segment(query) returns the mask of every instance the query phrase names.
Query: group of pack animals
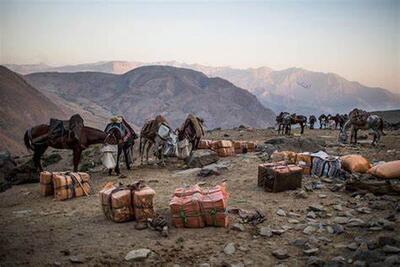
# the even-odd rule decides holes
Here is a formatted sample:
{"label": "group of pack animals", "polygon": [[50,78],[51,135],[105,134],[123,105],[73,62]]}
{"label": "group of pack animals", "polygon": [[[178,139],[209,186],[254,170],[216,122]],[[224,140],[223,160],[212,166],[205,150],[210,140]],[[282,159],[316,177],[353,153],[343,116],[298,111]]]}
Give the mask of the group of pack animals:
{"label": "group of pack animals", "polygon": [[[49,124],[43,124],[32,127],[25,132],[24,141],[26,148],[33,151],[33,160],[36,170],[42,171],[41,158],[49,146],[58,149],[68,149],[73,150],[73,165],[74,171],[78,171],[78,167],[81,157],[82,151],[94,144],[103,144],[118,145],[116,168],[113,170],[120,175],[119,162],[120,156],[123,152],[127,169],[130,170],[129,154],[132,150],[138,136],[129,124],[122,117],[118,117],[106,126],[105,131],[85,126],[80,115],[76,114],[71,117],[69,121],[63,121],[55,119],[51,119]],[[182,126],[174,131],[162,115],[158,115],[155,119],[147,121],[141,130],[139,142],[140,144],[139,151],[142,165],[143,163],[143,157],[146,151],[146,159],[148,164],[149,152],[152,147],[154,153],[163,165],[164,163],[164,156],[163,149],[168,145],[175,144],[186,139],[191,146],[191,151],[197,149],[200,139],[204,134],[203,125],[204,121],[190,113],[182,125]],[[110,175],[112,170],[109,170]]]}
{"label": "group of pack animals", "polygon": [[[383,131],[384,125],[383,119],[377,115],[370,114],[369,112],[355,108],[348,114],[342,114],[344,115],[336,114],[335,116],[322,114],[318,117],[320,129],[324,129],[331,125],[336,129],[337,129],[339,125],[340,132],[338,140],[343,143],[347,141],[348,137],[347,132],[351,127],[351,132],[350,143],[357,143],[357,134],[359,130],[371,130],[373,135],[372,145],[376,145],[380,140],[381,136],[385,135]],[[301,129],[301,134],[304,134],[304,129],[307,124],[307,117],[302,115],[291,114],[287,112],[281,112],[276,118],[276,122],[278,126],[278,134],[282,134],[291,135],[291,125],[299,124]],[[314,125],[318,119],[314,115],[310,115],[309,120],[309,129],[314,129]]]}
{"label": "group of pack animals", "polygon": [[[117,161],[114,171],[120,175],[119,162],[120,156],[123,152],[127,169],[130,169],[129,154],[132,150],[138,136],[129,124],[121,117],[109,123],[104,131],[90,127],[84,126],[84,121],[77,113],[67,121],[51,119],[49,124],[43,124],[32,127],[25,132],[24,141],[26,148],[33,151],[33,161],[36,169],[42,172],[41,158],[49,146],[58,149],[73,149],[73,161],[74,171],[78,171],[78,167],[83,150],[94,144],[109,144],[118,146]],[[140,133],[139,149],[141,164],[146,153],[146,163],[148,163],[149,153],[152,147],[156,157],[164,164],[164,149],[169,146],[176,155],[177,142],[186,140],[190,145],[190,152],[197,149],[200,140],[204,134],[203,126],[204,122],[201,118],[189,114],[182,126],[174,131],[163,116],[159,115],[145,123]],[[323,114],[318,118],[320,122],[320,129],[325,128],[331,122],[335,122],[335,129],[340,126],[339,142],[347,142],[348,137],[347,132],[351,127],[351,134],[350,143],[357,143],[357,130],[372,130],[374,138],[372,144],[376,145],[382,136],[384,123],[382,118],[359,109],[354,109],[347,115],[326,116]],[[307,122],[307,116],[292,114],[282,111],[276,118],[278,125],[278,133],[290,134],[292,124],[300,124],[302,135]],[[316,117],[311,115],[309,119],[310,129],[314,128]]]}

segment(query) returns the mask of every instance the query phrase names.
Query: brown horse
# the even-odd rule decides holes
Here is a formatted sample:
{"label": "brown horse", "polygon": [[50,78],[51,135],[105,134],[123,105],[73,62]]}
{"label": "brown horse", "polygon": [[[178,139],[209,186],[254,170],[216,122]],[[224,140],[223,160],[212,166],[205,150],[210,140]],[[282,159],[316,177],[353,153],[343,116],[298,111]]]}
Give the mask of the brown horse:
{"label": "brown horse", "polygon": [[49,130],[49,125],[41,124],[42,125],[35,126],[29,129],[25,132],[24,139],[24,143],[28,150],[32,150],[34,152],[33,159],[35,166],[37,170],[42,171],[43,169],[40,160],[42,156],[45,152],[49,146],[54,148],[61,149],[69,149],[73,150],[73,158],[74,172],[78,171],[78,167],[80,160],[82,151],[90,145],[103,143],[107,134],[102,131],[94,128],[84,126],[80,129],[80,142],[75,138],[71,137],[71,135],[62,136],[54,139],[50,144],[48,136]]}
{"label": "brown horse", "polygon": [[187,139],[191,145],[191,149],[192,151],[197,149],[201,138],[204,136],[204,131],[203,126],[204,120],[191,114],[189,114],[187,118],[181,127],[177,129],[178,139],[180,141]]}

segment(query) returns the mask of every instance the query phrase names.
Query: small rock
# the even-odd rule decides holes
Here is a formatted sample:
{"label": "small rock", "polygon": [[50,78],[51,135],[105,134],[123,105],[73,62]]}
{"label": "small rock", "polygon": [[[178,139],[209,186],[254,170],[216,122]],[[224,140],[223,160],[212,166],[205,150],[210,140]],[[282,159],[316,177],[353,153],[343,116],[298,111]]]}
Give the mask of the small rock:
{"label": "small rock", "polygon": [[238,231],[242,232],[246,230],[245,229],[244,225],[239,223],[236,223],[232,225],[232,229]]}
{"label": "small rock", "polygon": [[128,253],[125,257],[125,260],[128,261],[138,261],[143,260],[147,258],[151,252],[151,250],[143,248],[141,249],[133,250]]}
{"label": "small rock", "polygon": [[333,223],[340,224],[344,224],[348,223],[349,219],[350,218],[344,217],[343,217],[337,216],[339,217],[335,217],[333,221],[335,222]]}
{"label": "small rock", "polygon": [[305,250],[302,252],[306,255],[308,255],[308,256],[317,254],[319,251],[319,249],[317,248],[313,248]]}
{"label": "small rock", "polygon": [[83,262],[83,260],[82,260],[76,256],[71,256],[69,259],[71,263],[78,264],[82,264]]}
{"label": "small rock", "polygon": [[350,243],[348,246],[347,244],[347,248],[353,251],[357,250],[359,246],[356,242],[354,242]]}
{"label": "small rock", "polygon": [[308,234],[306,235],[313,233],[317,230],[314,226],[306,226],[308,227],[304,228],[303,233]]}
{"label": "small rock", "polygon": [[307,213],[306,217],[307,217],[311,218],[316,219],[317,217],[315,213],[316,212],[311,211]]}
{"label": "small rock", "polygon": [[323,266],[324,264],[324,260],[320,258],[315,256],[312,256],[308,258],[306,266]]}
{"label": "small rock", "polygon": [[318,194],[319,198],[327,198],[327,195],[325,194],[319,194],[319,196]]}
{"label": "small rock", "polygon": [[293,219],[288,219],[288,223],[294,224],[298,224],[299,222],[299,220]]}
{"label": "small rock", "polygon": [[283,234],[285,231],[286,230],[272,229],[271,230],[272,234],[279,235]]}
{"label": "small rock", "polygon": [[202,263],[197,266],[201,267],[210,267],[212,266],[208,263]]}
{"label": "small rock", "polygon": [[164,226],[161,232],[161,236],[164,237],[168,237],[169,235],[169,231],[168,226]]}
{"label": "small rock", "polygon": [[384,265],[387,266],[399,266],[400,264],[400,257],[397,255],[393,255],[388,257],[387,257],[384,262]]}
{"label": "small rock", "polygon": [[388,254],[396,254],[400,253],[400,248],[394,246],[386,245],[383,248],[383,252],[387,253]]}
{"label": "small rock", "polygon": [[301,215],[297,213],[291,212],[290,212],[287,214],[291,217],[300,217]]}
{"label": "small rock", "polygon": [[52,264],[55,266],[62,266],[61,262],[57,261],[56,261]]}
{"label": "small rock", "polygon": [[135,226],[135,229],[138,230],[143,230],[148,228],[148,227],[147,223],[141,222],[137,222]]}
{"label": "small rock", "polygon": [[343,210],[342,205],[338,204],[339,205],[334,205],[333,208],[338,211],[342,211]]}
{"label": "small rock", "polygon": [[356,260],[353,264],[353,266],[358,267],[363,267],[367,266],[365,262],[360,260]]}
{"label": "small rock", "polygon": [[276,213],[277,215],[282,216],[286,216],[286,212],[282,209],[278,209]]}
{"label": "small rock", "polygon": [[261,236],[272,237],[273,234],[272,233],[271,229],[268,227],[262,227],[259,229],[259,233]]}
{"label": "small rock", "polygon": [[300,198],[304,199],[308,198],[308,194],[305,192],[307,191],[301,190],[297,191],[294,193],[294,194],[296,198]]}
{"label": "small rock", "polygon": [[284,249],[279,249],[272,251],[272,255],[278,259],[285,259],[289,257],[287,249],[282,248]]}
{"label": "small rock", "polygon": [[235,244],[233,243],[229,243],[225,245],[224,249],[224,253],[228,255],[233,255],[236,251]]}
{"label": "small rock", "polygon": [[308,208],[308,210],[318,212],[325,211],[325,209],[322,205],[316,204],[314,205],[310,205]]}
{"label": "small rock", "polygon": [[362,220],[358,218],[353,218],[349,220],[347,226],[352,227],[362,227],[366,225],[366,223]]}

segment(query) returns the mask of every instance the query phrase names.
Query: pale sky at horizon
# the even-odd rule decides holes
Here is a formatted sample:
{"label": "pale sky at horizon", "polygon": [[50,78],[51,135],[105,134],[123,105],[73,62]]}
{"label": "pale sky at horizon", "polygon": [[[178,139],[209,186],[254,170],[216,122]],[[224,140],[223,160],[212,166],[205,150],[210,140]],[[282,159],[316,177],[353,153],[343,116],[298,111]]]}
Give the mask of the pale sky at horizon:
{"label": "pale sky at horizon", "polygon": [[0,1],[0,64],[36,64],[63,65],[115,60],[150,62],[174,60],[187,63],[196,63],[213,66],[228,66],[242,68],[266,66],[276,69],[299,67],[315,71],[334,72],[350,80],[358,81],[369,86],[378,86],[400,93],[400,0],[366,1],[361,0],[347,1],[254,1],[250,2],[206,1],[149,1],[145,2],[129,1]]}

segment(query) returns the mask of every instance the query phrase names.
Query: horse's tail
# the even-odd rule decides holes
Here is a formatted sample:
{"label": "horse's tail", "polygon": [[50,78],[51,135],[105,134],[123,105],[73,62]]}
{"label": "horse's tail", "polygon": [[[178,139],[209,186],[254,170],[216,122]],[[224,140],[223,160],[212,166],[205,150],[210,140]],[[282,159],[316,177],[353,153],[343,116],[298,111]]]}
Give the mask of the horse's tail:
{"label": "horse's tail", "polygon": [[142,134],[140,134],[139,141],[139,154],[141,157],[142,153]]}
{"label": "horse's tail", "polygon": [[33,147],[30,133],[31,129],[30,129],[26,130],[26,131],[24,135],[24,143],[28,151],[30,150],[33,151],[34,149],[34,147]]}

